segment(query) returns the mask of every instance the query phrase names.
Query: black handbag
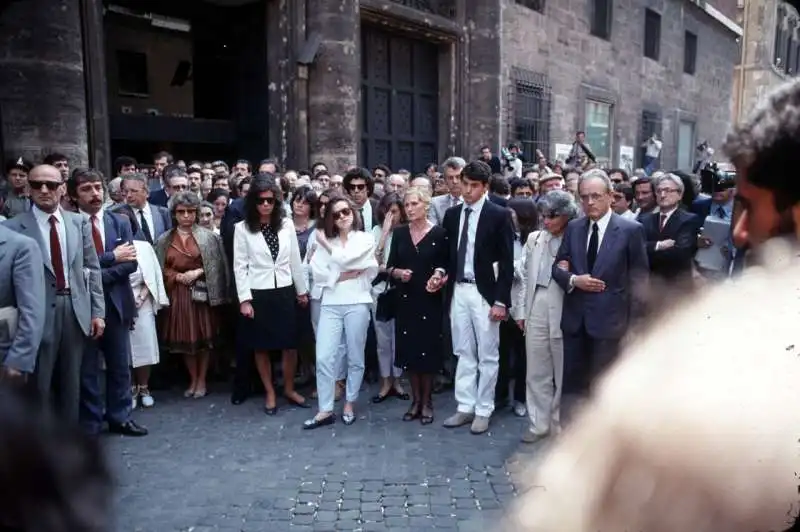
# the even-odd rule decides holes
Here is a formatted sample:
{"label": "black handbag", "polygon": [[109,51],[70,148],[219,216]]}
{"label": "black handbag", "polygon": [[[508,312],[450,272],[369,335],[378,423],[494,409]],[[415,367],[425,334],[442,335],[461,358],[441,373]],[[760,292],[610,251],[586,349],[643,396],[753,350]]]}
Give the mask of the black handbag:
{"label": "black handbag", "polygon": [[398,291],[396,287],[394,287],[391,281],[387,280],[385,290],[377,297],[377,306],[375,316],[375,320],[382,322],[392,321],[396,316],[396,309],[397,305]]}

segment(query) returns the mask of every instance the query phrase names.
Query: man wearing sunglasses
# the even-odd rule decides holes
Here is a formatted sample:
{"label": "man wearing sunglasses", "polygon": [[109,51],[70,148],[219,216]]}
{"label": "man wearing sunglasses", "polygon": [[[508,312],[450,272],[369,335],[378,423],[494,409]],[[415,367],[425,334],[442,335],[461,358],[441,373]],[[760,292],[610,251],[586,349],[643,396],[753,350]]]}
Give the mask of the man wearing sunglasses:
{"label": "man wearing sunglasses", "polygon": [[91,225],[86,217],[60,209],[60,202],[65,193],[65,184],[61,172],[53,166],[41,165],[31,169],[28,180],[33,208],[6,222],[8,228],[34,239],[39,245],[44,261],[46,315],[43,338],[39,348],[36,372],[36,384],[45,404],[50,403],[52,386],[58,382],[59,397],[55,403],[65,421],[78,423],[81,367],[87,338],[99,339],[105,328],[105,304],[98,257],[93,240]]}
{"label": "man wearing sunglasses", "polygon": [[359,168],[355,168],[348,171],[344,177],[343,182],[343,187],[345,191],[355,204],[356,208],[361,216],[363,226],[359,228],[361,230],[370,231],[377,223],[376,215],[378,206],[377,201],[371,198],[374,191],[374,180],[367,169]]}

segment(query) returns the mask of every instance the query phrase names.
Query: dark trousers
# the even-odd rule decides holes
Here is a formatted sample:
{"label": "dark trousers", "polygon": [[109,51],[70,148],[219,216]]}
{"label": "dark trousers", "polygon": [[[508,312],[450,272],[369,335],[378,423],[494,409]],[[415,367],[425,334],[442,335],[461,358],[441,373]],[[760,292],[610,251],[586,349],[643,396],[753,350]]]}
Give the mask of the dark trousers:
{"label": "dark trousers", "polygon": [[582,326],[578,334],[564,334],[564,361],[563,394],[570,394],[582,396],[587,395],[594,381],[616,358],[619,351],[620,339],[600,339],[591,337]]}
{"label": "dark trousers", "polygon": [[[232,393],[234,397],[245,398],[252,392],[255,369],[254,352],[246,346],[242,340],[242,334],[234,333],[235,356],[236,366],[234,371]],[[244,317],[237,313],[237,326],[242,326],[242,320],[249,319]]]}
{"label": "dark trousers", "polygon": [[495,393],[495,404],[508,402],[510,380],[514,379],[513,394],[513,400],[525,403],[526,397],[526,355],[524,337],[522,332],[513,320],[508,320],[500,323],[499,360],[498,378]]}
{"label": "dark trousers", "polygon": [[[80,423],[88,433],[96,433],[101,430],[104,419],[111,423],[119,425],[129,421],[132,408],[130,358],[130,326],[122,321],[114,308],[107,303],[106,327],[100,340],[88,340],[81,368]],[[102,381],[101,356],[105,362],[105,401],[102,389]]]}
{"label": "dark trousers", "polygon": [[378,378],[380,374],[377,353],[377,340],[374,327],[374,317],[371,312],[370,321],[367,332],[367,336],[365,348],[365,369],[367,382],[374,382]]}

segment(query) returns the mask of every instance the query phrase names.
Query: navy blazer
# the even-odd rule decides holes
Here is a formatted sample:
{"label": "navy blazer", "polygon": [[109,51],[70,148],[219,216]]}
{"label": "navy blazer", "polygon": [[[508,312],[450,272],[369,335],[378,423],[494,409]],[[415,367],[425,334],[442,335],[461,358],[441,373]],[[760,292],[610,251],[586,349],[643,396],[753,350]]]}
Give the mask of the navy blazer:
{"label": "navy blazer", "polygon": [[228,259],[228,263],[232,268],[233,262],[233,250],[234,228],[235,224],[245,219],[245,213],[244,198],[237,198],[228,205],[220,223],[220,235],[222,239],[225,252]]}
{"label": "navy blazer", "polygon": [[[473,264],[477,289],[486,302],[491,306],[498,302],[511,309],[511,289],[514,272],[514,262],[513,249],[514,231],[512,219],[508,210],[495,204],[487,197],[482,207],[476,230],[474,260]],[[450,208],[446,211],[442,225],[447,232],[449,242],[448,259],[446,265],[451,295],[453,286],[458,281],[456,277],[460,218],[464,203]],[[494,267],[495,262],[499,268],[495,279]]]}
{"label": "navy blazer", "polygon": [[113,251],[116,247],[133,241],[134,237],[129,221],[123,216],[106,211],[104,213],[105,251],[99,256],[107,313],[114,308],[123,323],[131,323],[137,314],[133,293],[130,284],[129,276],[137,270],[138,266],[137,261],[117,263],[114,257]]}
{"label": "navy blazer", "polygon": [[[698,216],[679,207],[669,218],[662,231],[660,227],[660,213],[646,213],[639,220],[645,229],[649,262],[652,273],[660,276],[668,280],[673,280],[684,275],[691,275],[694,255],[697,247],[697,232],[701,222],[697,221]],[[655,251],[656,243],[668,239],[675,240],[675,245],[668,249]]]}
{"label": "navy blazer", "polygon": [[[633,317],[643,316],[649,271],[644,228],[640,223],[620,217],[617,213],[612,213],[592,270],[588,272],[587,255],[590,218],[586,217],[573,220],[567,226],[552,269],[553,278],[565,292],[561,322],[562,333],[573,335],[580,334],[582,326],[590,337],[598,339],[619,339],[624,336]],[[585,292],[577,288],[569,288],[570,276],[588,274],[605,282],[606,286],[604,292],[594,293]],[[557,264],[562,261],[569,262],[569,271],[562,270]]]}
{"label": "navy blazer", "polygon": [[154,205],[166,208],[168,203],[169,198],[164,188],[161,188],[150,192],[148,199],[148,202]]}

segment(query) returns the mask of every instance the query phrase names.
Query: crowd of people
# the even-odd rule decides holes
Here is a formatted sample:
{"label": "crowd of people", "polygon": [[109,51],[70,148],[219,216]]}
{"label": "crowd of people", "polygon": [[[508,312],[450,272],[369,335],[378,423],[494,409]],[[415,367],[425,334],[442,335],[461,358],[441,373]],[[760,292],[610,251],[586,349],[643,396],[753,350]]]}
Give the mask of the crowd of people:
{"label": "crowd of people", "polygon": [[[209,392],[209,372],[221,364],[234,366],[232,402],[240,405],[260,385],[264,392],[264,414],[276,415],[280,398],[293,407],[318,409],[302,428],[312,429],[336,422],[335,403],[343,398],[340,419],[346,425],[356,422],[363,379],[381,379],[373,404],[396,398],[410,403],[402,420],[434,423],[434,393],[453,387],[458,409],[443,420],[446,427],[469,425],[474,434],[487,432],[493,414],[506,408],[531,421],[522,441],[534,442],[559,430],[562,397],[581,397],[614,358],[633,324],[650,313],[651,301],[727,277],[744,254],[728,239],[716,243],[702,230],[708,217],[731,225],[736,217],[731,189],[698,196],[698,179],[682,172],[632,172],[597,167],[581,132],[577,133],[570,165],[538,155],[531,165],[514,145],[512,166],[485,147],[473,163],[455,156],[416,175],[387,167],[331,169],[317,162],[307,171],[282,170],[277,161],[178,162],[167,152],[155,154],[151,167],[126,156],[116,159],[111,180],[92,168],[70,168],[68,157],[52,153],[38,166],[21,158],[8,162],[0,209],[7,221],[0,225],[0,243],[16,251],[0,255],[0,276],[0,322],[9,307],[15,333],[0,339],[5,375],[32,387],[64,417],[96,435],[107,421],[110,431],[138,437],[148,432],[131,418],[135,408],[155,406],[149,375],[164,357],[181,358],[187,375],[186,398],[201,399]],[[715,268],[701,267],[694,254],[710,247],[721,255]],[[647,289],[654,277],[664,282],[667,292]],[[304,391],[301,376],[313,385]]]}

